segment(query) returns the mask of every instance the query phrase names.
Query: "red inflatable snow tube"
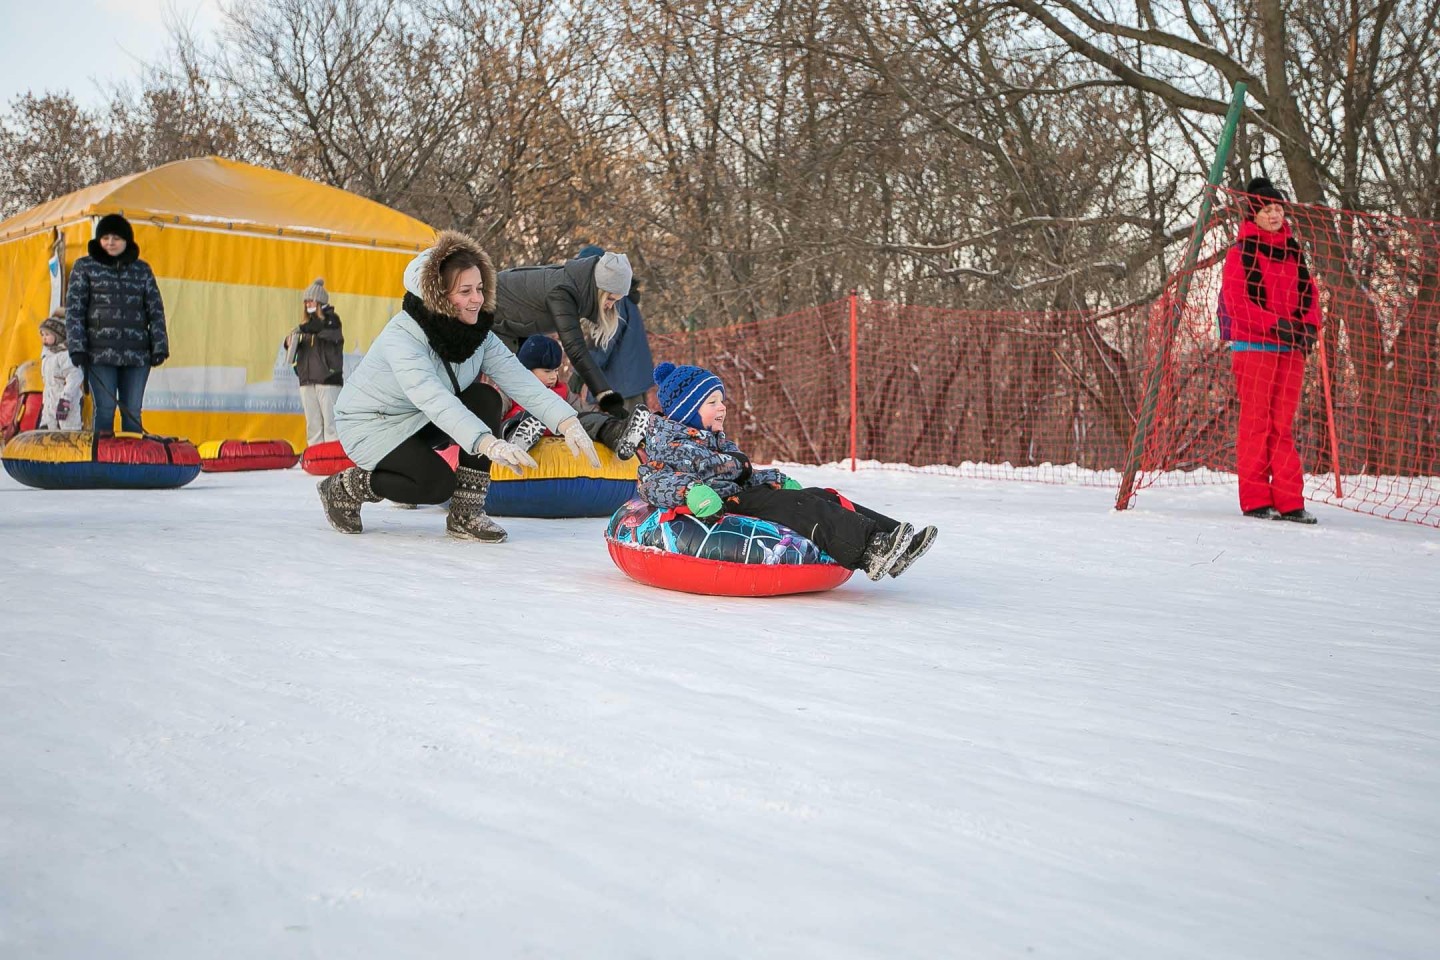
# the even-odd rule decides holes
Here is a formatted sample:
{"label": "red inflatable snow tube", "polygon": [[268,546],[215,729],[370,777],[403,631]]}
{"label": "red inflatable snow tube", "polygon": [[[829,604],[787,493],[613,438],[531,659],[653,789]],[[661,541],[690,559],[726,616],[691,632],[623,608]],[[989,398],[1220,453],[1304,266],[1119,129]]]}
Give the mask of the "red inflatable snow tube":
{"label": "red inflatable snow tube", "polygon": [[779,524],[744,515],[727,514],[702,522],[683,509],[657,510],[638,497],[619,507],[606,529],[607,546],[612,560],[629,578],[650,586],[705,595],[760,597],[827,591],[844,583],[853,575],[807,539]]}
{"label": "red inflatable snow tube", "polygon": [[659,549],[630,547],[608,539],[607,544],[611,558],[620,570],[637,582],[664,589],[707,595],[741,597],[764,597],[827,591],[838,587],[850,579],[852,571],[834,564],[813,564],[774,566],[711,560],[665,552]]}
{"label": "red inflatable snow tube", "polygon": [[330,476],[355,465],[345,453],[340,441],[332,441],[310,446],[305,449],[301,462],[302,469],[307,473],[317,476]]}
{"label": "red inflatable snow tube", "polygon": [[202,444],[199,449],[202,470],[206,472],[225,472],[282,469],[290,469],[300,459],[289,443],[283,440],[227,440]]}

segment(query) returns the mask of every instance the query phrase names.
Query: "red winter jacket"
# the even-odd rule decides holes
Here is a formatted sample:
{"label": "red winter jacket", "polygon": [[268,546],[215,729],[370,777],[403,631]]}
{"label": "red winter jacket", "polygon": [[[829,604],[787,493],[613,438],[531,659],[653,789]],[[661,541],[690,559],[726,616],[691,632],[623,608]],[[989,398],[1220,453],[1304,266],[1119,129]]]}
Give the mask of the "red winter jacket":
{"label": "red winter jacket", "polygon": [[[568,386],[562,382],[557,382],[557,384],[549,389],[557,394],[560,398],[568,403],[569,397]],[[518,403],[512,401],[512,405],[502,417],[502,421],[511,419],[513,417],[525,412],[523,407]],[[550,435],[548,430],[545,435]]]}
{"label": "red winter jacket", "polygon": [[1223,340],[1253,343],[1282,344],[1275,332],[1276,321],[1287,318],[1318,328],[1321,320],[1318,289],[1309,272],[1303,255],[1287,224],[1278,232],[1262,231],[1254,221],[1246,219],[1241,225],[1236,243],[1230,249],[1225,260],[1219,309],[1220,335]]}

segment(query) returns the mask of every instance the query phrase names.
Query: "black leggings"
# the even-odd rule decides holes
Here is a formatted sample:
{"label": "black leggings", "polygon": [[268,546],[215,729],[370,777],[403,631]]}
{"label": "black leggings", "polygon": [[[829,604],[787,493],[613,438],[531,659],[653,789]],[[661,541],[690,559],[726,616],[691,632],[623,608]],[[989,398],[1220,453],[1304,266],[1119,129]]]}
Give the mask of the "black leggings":
{"label": "black leggings", "polygon": [[[455,486],[455,475],[446,462],[436,451],[451,444],[455,441],[433,423],[428,423],[380,460],[372,472],[371,488],[379,496],[400,503],[427,504],[442,503],[451,497]],[[494,431],[498,431],[502,406],[500,394],[491,386],[477,382],[458,394],[462,403]],[[459,465],[489,472],[490,461],[460,449]]]}
{"label": "black leggings", "polygon": [[812,541],[844,567],[857,570],[862,564],[861,559],[871,537],[877,532],[892,532],[900,526],[897,521],[857,504],[853,512],[842,505],[834,492],[819,488],[807,488],[796,490],[776,489],[766,485],[745,488],[735,497],[725,502],[725,511],[753,516],[781,524]]}

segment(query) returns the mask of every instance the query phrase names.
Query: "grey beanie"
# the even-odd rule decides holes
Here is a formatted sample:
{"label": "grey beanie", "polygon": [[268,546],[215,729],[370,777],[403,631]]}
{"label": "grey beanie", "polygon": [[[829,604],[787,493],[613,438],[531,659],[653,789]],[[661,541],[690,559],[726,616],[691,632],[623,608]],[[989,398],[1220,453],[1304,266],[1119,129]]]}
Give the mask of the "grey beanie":
{"label": "grey beanie", "polygon": [[302,300],[310,301],[314,301],[321,305],[329,305],[329,298],[325,287],[323,278],[317,278],[303,293]]}
{"label": "grey beanie", "polygon": [[619,253],[604,253],[597,261],[594,272],[595,283],[600,290],[623,297],[629,294],[633,275],[631,266],[626,255]]}

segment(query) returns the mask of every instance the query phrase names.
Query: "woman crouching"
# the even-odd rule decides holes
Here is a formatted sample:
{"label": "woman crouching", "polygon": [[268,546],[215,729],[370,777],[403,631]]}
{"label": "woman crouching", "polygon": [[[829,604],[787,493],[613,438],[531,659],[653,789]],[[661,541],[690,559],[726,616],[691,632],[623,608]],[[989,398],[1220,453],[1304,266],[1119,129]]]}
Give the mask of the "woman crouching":
{"label": "woman crouching", "polygon": [[[344,451],[358,465],[321,481],[318,487],[329,524],[342,533],[361,533],[360,505],[385,499],[408,504],[438,504],[450,499],[447,532],[458,539],[503,542],[507,534],[484,511],[492,460],[517,470],[536,465],[527,453],[497,436],[503,406],[498,390],[477,380],[485,374],[566,441],[571,453],[598,465],[598,455],[572,409],[531,375],[491,331],[496,291],[494,266],[476,242],[461,233],[446,231],[438,234],[435,246],[417,256],[405,270],[403,310],[390,320],[341,391],[335,406],[336,426]],[[436,451],[455,442],[460,448],[458,469],[453,472]]]}

